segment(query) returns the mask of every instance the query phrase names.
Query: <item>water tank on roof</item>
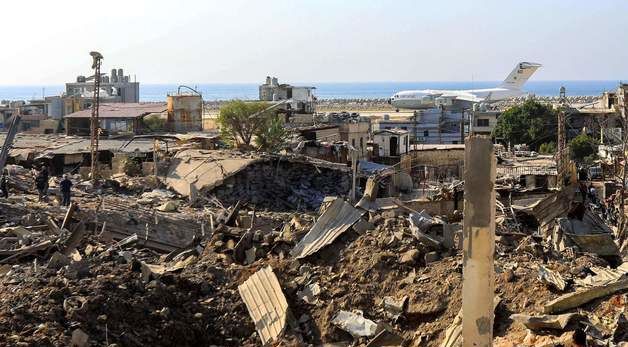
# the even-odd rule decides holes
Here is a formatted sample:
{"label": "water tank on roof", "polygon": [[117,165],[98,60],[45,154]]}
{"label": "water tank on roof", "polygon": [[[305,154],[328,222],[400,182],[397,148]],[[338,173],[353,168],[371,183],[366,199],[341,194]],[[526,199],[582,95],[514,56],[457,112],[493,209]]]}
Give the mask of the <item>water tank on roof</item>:
{"label": "water tank on roof", "polygon": [[76,81],[79,83],[85,83],[86,79],[86,77],[81,75],[78,75]]}

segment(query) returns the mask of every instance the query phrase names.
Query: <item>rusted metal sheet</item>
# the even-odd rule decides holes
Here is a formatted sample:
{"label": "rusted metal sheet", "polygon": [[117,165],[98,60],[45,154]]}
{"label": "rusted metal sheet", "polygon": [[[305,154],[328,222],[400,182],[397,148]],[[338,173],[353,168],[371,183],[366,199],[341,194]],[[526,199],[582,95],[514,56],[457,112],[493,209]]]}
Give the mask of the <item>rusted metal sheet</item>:
{"label": "rusted metal sheet", "polygon": [[350,227],[363,215],[364,211],[355,208],[341,198],[337,198],[332,203],[318,219],[312,228],[300,241],[291,252],[292,256],[298,258],[304,258],[316,252],[333,241]]}
{"label": "rusted metal sheet", "polygon": [[238,287],[239,292],[242,299],[245,303],[249,313],[254,322],[257,331],[264,345],[266,345],[275,340],[283,334],[287,326],[290,315],[287,301],[282,291],[278,280],[270,266],[259,270]]}

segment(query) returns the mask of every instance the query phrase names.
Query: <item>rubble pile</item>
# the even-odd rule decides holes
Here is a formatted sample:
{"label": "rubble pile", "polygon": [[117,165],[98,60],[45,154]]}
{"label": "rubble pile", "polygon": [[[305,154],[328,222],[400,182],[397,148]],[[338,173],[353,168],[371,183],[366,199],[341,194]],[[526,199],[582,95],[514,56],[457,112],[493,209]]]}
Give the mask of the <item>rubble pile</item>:
{"label": "rubble pile", "polygon": [[[279,345],[298,346],[332,344],[336,346],[460,346],[462,294],[462,212],[437,214],[414,208],[391,196],[379,205],[375,189],[367,189],[361,205],[345,200],[351,186],[347,172],[292,162],[255,162],[232,174],[194,202],[172,189],[142,184],[140,178],[114,177],[120,186],[106,182],[93,185],[77,184],[73,206],[61,208],[56,201],[40,201],[31,192],[0,201],[0,341],[9,346],[248,346]],[[618,244],[620,234],[607,213],[600,213],[577,184],[518,201],[501,198],[496,207],[494,346],[621,346],[628,338],[628,266],[625,248]],[[456,193],[440,189],[436,199],[415,202],[433,208],[455,198]]]}
{"label": "rubble pile", "polygon": [[239,200],[245,201],[258,209],[269,209],[279,211],[292,211],[296,210],[314,211],[318,208],[326,196],[345,196],[351,188],[350,176],[343,171],[316,167],[307,164],[280,162],[265,162],[253,164],[242,171],[226,179],[224,183],[209,193],[214,195],[222,201],[232,204]]}

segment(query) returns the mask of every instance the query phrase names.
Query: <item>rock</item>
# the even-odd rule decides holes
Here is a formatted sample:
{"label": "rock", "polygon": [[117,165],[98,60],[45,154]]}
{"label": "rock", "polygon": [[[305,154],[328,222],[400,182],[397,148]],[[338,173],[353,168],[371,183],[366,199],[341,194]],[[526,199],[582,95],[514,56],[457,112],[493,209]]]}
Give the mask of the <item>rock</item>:
{"label": "rock", "polygon": [[59,252],[55,252],[51,257],[48,263],[47,268],[51,269],[58,270],[70,264],[71,262],[70,258],[64,255]]}
{"label": "rock", "polygon": [[375,228],[374,224],[365,220],[361,218],[353,225],[352,229],[358,233],[361,234],[369,230],[373,230]]}
{"label": "rock", "polygon": [[433,263],[434,262],[439,260],[440,258],[440,254],[439,256],[438,252],[432,251],[434,252],[429,252],[424,255],[425,264]]}
{"label": "rock", "polygon": [[401,256],[400,261],[401,264],[411,264],[416,262],[416,260],[420,257],[420,253],[417,249],[413,249],[406,252]]}
{"label": "rock", "polygon": [[514,281],[515,277],[515,275],[512,269],[506,269],[502,274],[503,281],[509,283]]}
{"label": "rock", "polygon": [[89,340],[89,336],[84,332],[80,329],[75,329],[72,334],[71,347],[87,347],[88,345]]}
{"label": "rock", "polygon": [[171,200],[164,203],[158,207],[157,208],[158,211],[165,212],[173,212],[177,211],[179,205],[178,201]]}

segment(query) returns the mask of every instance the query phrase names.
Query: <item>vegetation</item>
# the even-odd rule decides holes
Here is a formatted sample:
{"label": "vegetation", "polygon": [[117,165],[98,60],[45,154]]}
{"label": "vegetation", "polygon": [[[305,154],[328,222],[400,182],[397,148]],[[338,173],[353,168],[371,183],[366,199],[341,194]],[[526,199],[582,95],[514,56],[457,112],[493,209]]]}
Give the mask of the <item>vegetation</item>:
{"label": "vegetation", "polygon": [[590,162],[594,160],[596,156],[597,152],[597,144],[596,140],[589,136],[585,134],[581,134],[571,140],[569,144],[571,151],[572,159],[582,162]]}
{"label": "vegetation", "polygon": [[259,149],[271,152],[280,150],[282,145],[286,142],[289,136],[289,132],[284,128],[283,123],[279,116],[276,115],[270,119],[266,127],[256,134],[255,142]]}
{"label": "vegetation", "polygon": [[163,131],[165,130],[165,127],[166,119],[158,115],[150,115],[148,116],[143,118],[143,123],[145,127],[146,128],[152,132]]}
{"label": "vegetation", "polygon": [[530,149],[534,150],[538,150],[541,145],[556,137],[556,131],[557,111],[550,106],[546,105],[534,100],[527,100],[523,104],[514,106],[502,113],[498,120],[492,135],[504,143],[517,144],[527,144]]}
{"label": "vegetation", "polygon": [[235,100],[222,105],[217,121],[220,127],[222,139],[235,147],[249,147],[254,137],[265,132],[276,116],[274,112],[270,111],[263,111],[270,106],[264,102],[246,102],[239,100]]}
{"label": "vegetation", "polygon": [[539,146],[539,152],[542,154],[554,154],[556,151],[556,146],[555,142],[547,142],[549,143],[544,143]]}

